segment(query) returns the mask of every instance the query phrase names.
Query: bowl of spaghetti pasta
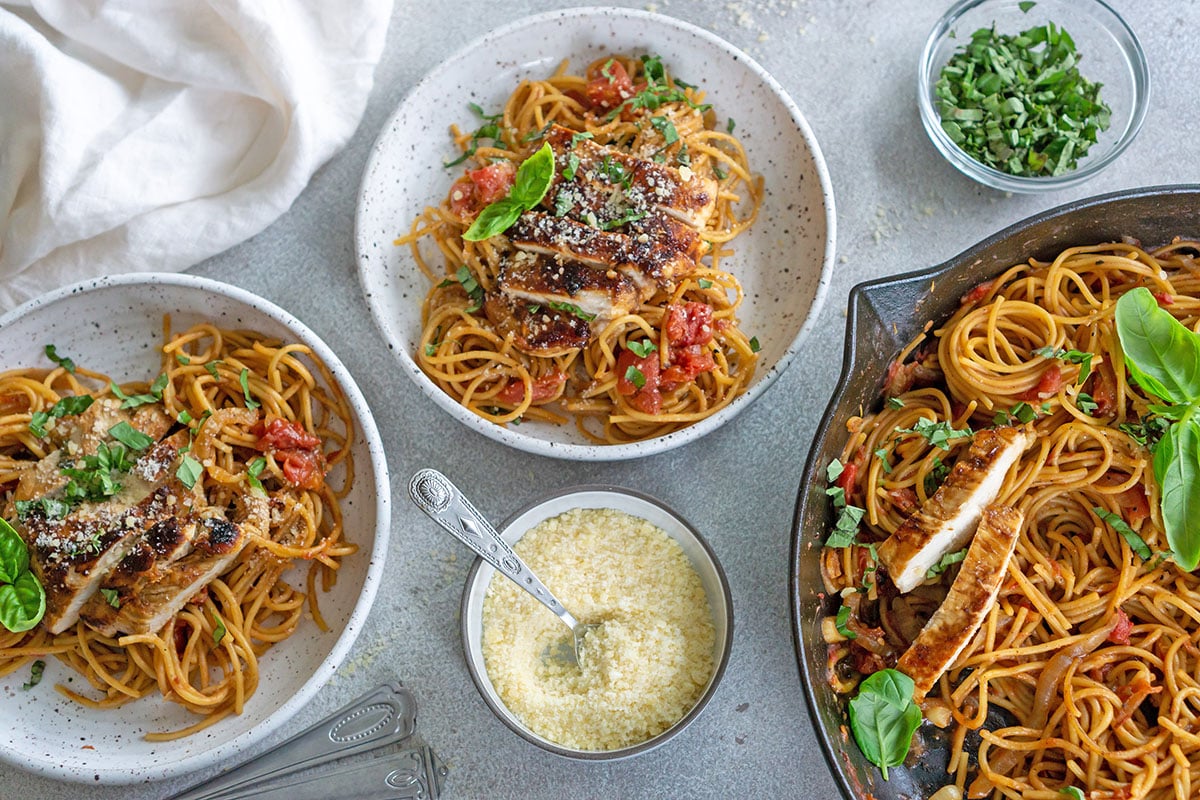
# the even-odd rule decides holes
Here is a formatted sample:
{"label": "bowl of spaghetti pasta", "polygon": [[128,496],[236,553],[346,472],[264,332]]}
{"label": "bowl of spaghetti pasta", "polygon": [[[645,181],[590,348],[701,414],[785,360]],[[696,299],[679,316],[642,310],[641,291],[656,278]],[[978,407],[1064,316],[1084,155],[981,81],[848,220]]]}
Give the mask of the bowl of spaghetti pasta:
{"label": "bowl of spaghetti pasta", "polygon": [[431,399],[459,421],[509,446],[559,458],[613,460],[652,454],[698,438],[740,413],[786,368],[823,302],[834,245],[833,194],[820,150],[803,116],[781,87],[751,59],[708,32],[669,17],[621,8],[582,8],[545,13],[496,29],[438,66],[409,93],[381,132],[364,174],[355,225],[360,279],[375,320],[406,372]]}
{"label": "bowl of spaghetti pasta", "polygon": [[288,313],[243,289],[184,274],[133,274],[88,281],[44,295],[0,317],[0,529],[4,566],[0,567],[0,677],[6,726],[0,737],[0,758],[16,766],[67,780],[124,783],[162,778],[229,761],[297,713],[329,679],[352,645],[372,604],[385,557],[390,515],[386,464],[379,436],[362,395],[338,358],[314,333]]}
{"label": "bowl of spaghetti pasta", "polygon": [[1192,797],[1192,678],[1200,616],[1194,603],[1200,532],[1187,508],[1194,489],[1191,407],[1200,393],[1185,377],[1194,371],[1200,289],[1195,280],[1200,186],[1146,188],[1079,201],[1015,224],[938,267],[860,285],[852,290],[842,379],[809,455],[794,517],[791,584],[794,638],[814,725],[845,797]]}

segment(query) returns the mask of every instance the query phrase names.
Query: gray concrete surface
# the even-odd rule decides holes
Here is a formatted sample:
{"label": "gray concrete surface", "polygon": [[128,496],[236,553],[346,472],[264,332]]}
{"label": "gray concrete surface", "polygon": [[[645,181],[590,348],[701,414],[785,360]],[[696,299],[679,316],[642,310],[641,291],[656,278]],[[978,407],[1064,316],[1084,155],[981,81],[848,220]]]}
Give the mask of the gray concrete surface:
{"label": "gray concrete surface", "polygon": [[[857,282],[936,264],[1013,221],[1070,200],[1119,189],[1200,180],[1200,145],[1189,129],[1200,115],[1200,60],[1191,35],[1200,21],[1200,4],[1194,0],[1111,0],[1142,39],[1150,57],[1153,85],[1150,112],[1139,138],[1110,170],[1076,189],[1040,196],[1008,196],[980,187],[954,171],[934,150],[921,128],[914,101],[915,65],[926,34],[950,0],[717,0],[661,0],[646,7],[702,25],[747,51],[783,84],[806,115],[824,149],[837,198],[839,252],[829,296],[817,328],[788,372],[747,412],[704,440],[656,457],[627,463],[588,465],[550,460],[508,449],[450,420],[395,368],[360,296],[351,235],[356,192],[370,144],[407,89],[443,58],[499,23],[559,5],[547,0],[421,2],[398,0],[365,119],[347,148],[321,169],[290,211],[259,236],[194,268],[193,272],[246,287],[290,310],[325,339],[351,369],[376,414],[388,451],[395,501],[387,581],[343,672],[275,738],[294,732],[381,680],[400,679],[413,689],[420,706],[418,731],[450,766],[445,798],[838,797],[802,700],[790,629],[787,581],[791,515],[802,466],[815,427],[838,375],[847,291]],[[499,519],[548,488],[596,480],[640,488],[662,498],[703,528],[731,579],[737,620],[732,659],[720,691],[701,718],[673,742],[647,755],[615,764],[578,764],[542,752],[510,733],[478,699],[461,656],[457,616],[460,590],[471,561],[405,499],[407,477],[423,465],[436,466],[467,487],[484,513]],[[118,787],[71,785],[0,766],[0,798],[161,798],[200,778],[204,773],[165,783]]]}

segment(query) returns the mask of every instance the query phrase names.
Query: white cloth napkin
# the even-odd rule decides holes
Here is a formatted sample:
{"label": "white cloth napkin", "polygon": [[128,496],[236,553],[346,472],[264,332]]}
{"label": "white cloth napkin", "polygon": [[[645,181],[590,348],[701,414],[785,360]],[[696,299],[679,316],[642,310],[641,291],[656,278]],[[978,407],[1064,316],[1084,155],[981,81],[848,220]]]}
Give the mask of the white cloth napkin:
{"label": "white cloth napkin", "polygon": [[315,171],[350,139],[363,113],[391,14],[390,0],[0,0],[0,311],[55,287],[100,274],[140,271],[180,271],[259,232],[289,208]]}

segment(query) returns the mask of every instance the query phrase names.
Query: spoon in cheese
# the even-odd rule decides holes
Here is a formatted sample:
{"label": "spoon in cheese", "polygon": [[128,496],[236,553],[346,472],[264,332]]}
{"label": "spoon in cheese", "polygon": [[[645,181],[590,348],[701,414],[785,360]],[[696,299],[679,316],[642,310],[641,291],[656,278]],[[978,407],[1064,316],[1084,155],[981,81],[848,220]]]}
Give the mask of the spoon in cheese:
{"label": "spoon in cheese", "polygon": [[573,646],[548,649],[541,657],[583,667],[585,638],[602,625],[598,623],[580,623],[536,576],[493,527],[474,507],[454,484],[437,470],[426,468],[415,473],[409,484],[410,496],[416,506],[441,527],[473,550],[476,554],[543,604],[571,629]]}

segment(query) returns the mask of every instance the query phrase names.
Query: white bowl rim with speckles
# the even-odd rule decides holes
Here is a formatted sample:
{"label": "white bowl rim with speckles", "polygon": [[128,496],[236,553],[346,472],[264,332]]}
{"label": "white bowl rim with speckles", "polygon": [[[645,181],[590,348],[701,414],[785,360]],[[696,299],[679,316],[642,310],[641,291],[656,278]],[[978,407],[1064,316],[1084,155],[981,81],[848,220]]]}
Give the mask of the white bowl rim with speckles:
{"label": "white bowl rim with speckles", "polygon": [[[154,346],[161,341],[162,313],[171,313],[173,331],[207,318],[228,327],[255,329],[306,344],[322,359],[346,396],[359,431],[354,448],[357,481],[342,505],[346,523],[361,551],[344,561],[337,585],[320,599],[331,630],[323,634],[307,616],[294,636],[276,645],[259,660],[260,684],[243,711],[187,738],[165,742],[147,742],[138,735],[136,726],[148,731],[181,727],[198,719],[173,703],[163,702],[157,692],[116,709],[93,711],[54,692],[53,683],[72,677],[82,692],[97,695],[79,674],[48,656],[44,679],[33,692],[20,690],[29,673],[26,667],[0,679],[0,707],[5,713],[5,727],[0,733],[0,762],[61,780],[103,784],[121,784],[169,778],[207,767],[238,763],[244,752],[279,728],[317,694],[343,661],[366,620],[382,576],[390,527],[390,486],[383,444],[365,399],[346,367],[320,338],[289,312],[246,290],[198,276],[168,273],[132,273],[87,280],[44,294],[0,316],[0,369],[48,364],[40,349],[49,342],[84,366],[111,372],[111,365],[146,361],[145,373],[159,369]],[[57,324],[83,328],[89,335],[72,340],[60,329],[53,342],[40,337]],[[40,736],[47,724],[60,732],[58,742]],[[141,325],[134,340],[120,341],[120,330],[132,334]],[[130,381],[150,377],[140,373],[127,375]],[[128,310],[120,316],[108,313],[119,306]],[[151,332],[149,342],[133,346]]]}
{"label": "white bowl rim with speckles", "polygon": [[[774,78],[742,51],[702,28],[665,15],[625,8],[585,7],[546,12],[509,23],[478,38],[438,65],[408,92],[378,135],[363,174],[355,220],[355,243],[361,285],[377,326],[409,378],[442,409],[475,431],[519,450],[562,459],[597,461],[629,459],[659,453],[702,437],[732,419],[763,393],[792,361],[814,324],[826,297],[835,250],[835,209],[831,182],[817,139],[797,106]],[[658,53],[669,68],[707,90],[718,114],[734,118],[754,170],[765,177],[768,195],[757,223],[732,243],[735,255],[727,262],[746,288],[746,299],[738,313],[744,330],[764,343],[758,370],[748,390],[723,410],[687,428],[643,442],[614,445],[590,444],[570,422],[562,426],[529,422],[507,428],[487,421],[454,401],[421,371],[412,355],[420,336],[420,306],[429,285],[406,248],[392,245],[425,205],[437,204],[458,172],[441,169],[441,160],[454,155],[447,127],[453,122],[466,129],[474,126],[466,104],[472,100],[491,110],[516,86],[516,75],[548,75],[562,58],[569,57],[578,69],[602,52]],[[788,334],[777,339],[755,323],[784,292],[756,300],[752,292],[772,271],[748,271],[745,261],[770,264],[772,255],[796,263],[795,276],[777,282],[809,280],[793,311],[783,307],[774,313],[793,316]],[[802,155],[794,180],[759,156],[790,149]],[[787,226],[791,215],[811,209],[810,228],[795,236]],[[755,128],[754,121],[775,111],[788,126]],[[704,73],[688,64],[723,64],[729,69]],[[455,81],[491,89],[466,92],[455,88]],[[654,47],[669,41],[677,51]],[[802,200],[807,204],[794,213],[792,207]],[[413,117],[424,119],[424,127],[413,123]]]}

